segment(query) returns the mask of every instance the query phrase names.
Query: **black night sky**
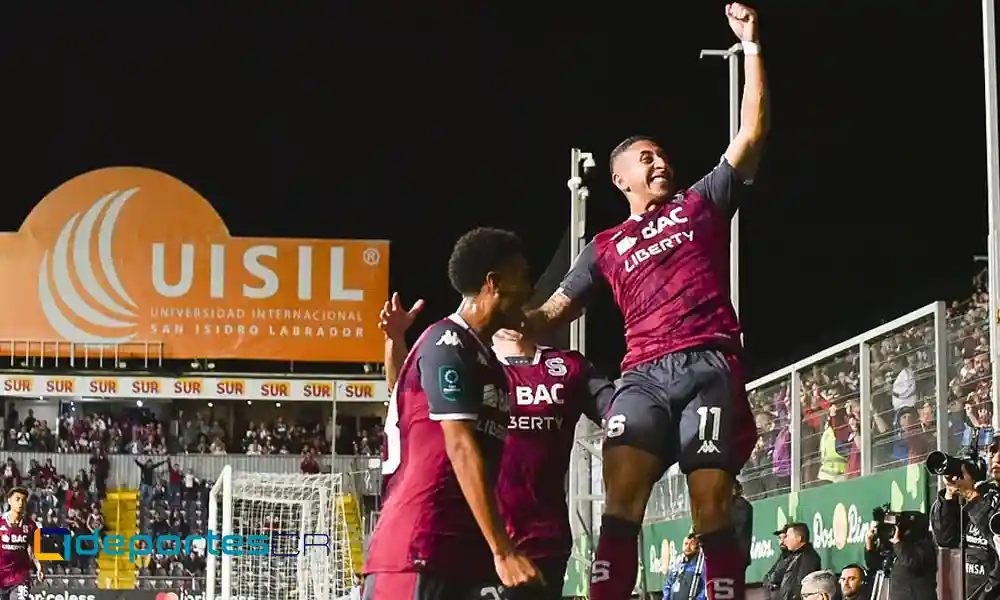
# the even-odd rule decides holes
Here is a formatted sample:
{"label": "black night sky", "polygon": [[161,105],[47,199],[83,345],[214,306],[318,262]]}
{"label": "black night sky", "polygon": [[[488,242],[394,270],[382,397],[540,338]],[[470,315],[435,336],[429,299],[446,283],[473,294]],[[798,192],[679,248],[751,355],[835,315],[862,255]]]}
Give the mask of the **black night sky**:
{"label": "black night sky", "polygon": [[[273,4],[282,11],[251,12],[245,3],[158,3],[163,8],[95,9],[87,3],[5,18],[3,112],[2,227],[13,232],[37,201],[63,181],[94,168],[133,164],[165,171],[193,186],[214,204],[234,235],[385,238],[392,241],[392,287],[410,301],[420,295],[430,301],[423,324],[450,311],[457,301],[445,277],[450,245],[467,229],[481,224],[512,228],[523,236],[538,274],[547,266],[568,222],[568,150],[575,145],[594,152],[599,165],[591,177],[590,233],[623,220],[628,208],[610,185],[605,159],[614,144],[632,133],[661,137],[685,185],[714,165],[727,143],[727,66],[719,59],[698,60],[699,48],[726,48],[734,42],[719,1],[692,0],[643,3],[503,3],[497,8],[441,3],[318,2]],[[770,142],[753,196],[742,211],[742,311],[752,375],[759,375],[937,299],[959,299],[969,294],[974,254],[985,253],[986,218],[981,26],[978,2],[903,3],[832,0],[757,0],[762,42],[771,84],[773,123]],[[590,318],[589,353],[598,364],[614,371],[623,349],[619,317],[607,302]]]}

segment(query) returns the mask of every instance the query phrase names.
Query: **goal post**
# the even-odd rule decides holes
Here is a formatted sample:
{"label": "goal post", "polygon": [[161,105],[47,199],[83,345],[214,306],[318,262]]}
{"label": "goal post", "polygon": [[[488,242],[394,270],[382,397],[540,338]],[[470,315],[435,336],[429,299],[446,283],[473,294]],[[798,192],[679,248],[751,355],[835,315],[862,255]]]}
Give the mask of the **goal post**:
{"label": "goal post", "polygon": [[213,539],[231,535],[238,536],[240,551],[228,551],[217,541],[206,557],[206,600],[249,598],[261,600],[331,600],[348,595],[360,556],[354,556],[360,545],[352,543],[351,510],[358,506],[345,487],[345,476],[339,473],[312,475],[293,473],[241,473],[226,465],[209,494],[208,527]]}

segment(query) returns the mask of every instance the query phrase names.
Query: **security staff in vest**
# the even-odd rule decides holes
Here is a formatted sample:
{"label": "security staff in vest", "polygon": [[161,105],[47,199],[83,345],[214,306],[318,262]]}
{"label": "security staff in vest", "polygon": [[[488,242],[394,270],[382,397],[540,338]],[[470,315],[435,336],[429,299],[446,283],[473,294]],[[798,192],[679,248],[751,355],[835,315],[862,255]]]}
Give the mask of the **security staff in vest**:
{"label": "security staff in vest", "polygon": [[832,403],[829,409],[829,419],[820,438],[820,467],[818,475],[818,480],[834,483],[845,481],[848,462],[848,458],[854,445],[854,441],[844,441],[838,440],[837,431],[850,431],[847,421],[848,413],[843,406]]}
{"label": "security staff in vest", "polygon": [[[955,549],[964,548],[965,574],[965,597],[971,600],[989,600],[1000,599],[1000,560],[989,529],[989,519],[996,512],[1000,496],[995,485],[976,485],[969,473],[963,468],[964,477],[944,477],[945,489],[939,492],[931,510],[931,528],[935,542],[940,548]],[[986,450],[990,478],[993,483],[1000,481],[1000,455],[997,442],[993,442]],[[960,530],[960,524],[964,527],[964,531]]]}

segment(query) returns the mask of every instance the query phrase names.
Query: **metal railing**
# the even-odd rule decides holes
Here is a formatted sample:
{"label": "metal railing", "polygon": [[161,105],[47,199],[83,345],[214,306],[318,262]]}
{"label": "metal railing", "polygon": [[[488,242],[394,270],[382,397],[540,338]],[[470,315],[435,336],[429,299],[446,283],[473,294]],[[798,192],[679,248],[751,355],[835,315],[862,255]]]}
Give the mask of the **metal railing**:
{"label": "metal railing", "polygon": [[[236,471],[249,472],[299,473],[303,456],[292,455],[257,455],[227,454],[219,455],[181,454],[177,455],[107,455],[110,465],[107,484],[109,489],[118,488],[135,489],[139,487],[140,470],[135,461],[143,462],[148,459],[156,463],[164,461],[175,464],[182,470],[192,469],[196,477],[214,482],[224,466],[229,465]],[[15,458],[22,475],[26,477],[32,459],[43,465],[50,459],[57,472],[71,477],[80,471],[89,472],[92,455],[10,451],[1,453],[0,456]],[[340,456],[332,457],[328,455],[317,457],[324,471],[358,474],[357,489],[367,493],[380,487],[380,470],[378,474],[379,481],[372,481],[371,471],[372,456]],[[167,474],[167,464],[156,471],[164,478]]]}
{"label": "metal railing", "polygon": [[[971,434],[965,423],[970,414],[986,426],[996,410],[989,393],[990,379],[988,348],[982,345],[989,315],[980,305],[966,304],[947,309],[943,302],[935,302],[747,384],[760,439],[741,477],[747,497],[752,500],[849,479],[908,464],[922,463],[928,453],[937,449],[956,453]],[[679,473],[669,472],[657,485],[645,515],[648,522],[685,517],[689,514],[687,483]]]}
{"label": "metal railing", "polygon": [[164,354],[164,343],[160,341],[140,341],[120,343],[82,343],[59,340],[0,339],[0,356],[6,356],[10,367],[39,367],[102,368],[120,368],[123,361],[141,360],[144,369],[163,366]]}

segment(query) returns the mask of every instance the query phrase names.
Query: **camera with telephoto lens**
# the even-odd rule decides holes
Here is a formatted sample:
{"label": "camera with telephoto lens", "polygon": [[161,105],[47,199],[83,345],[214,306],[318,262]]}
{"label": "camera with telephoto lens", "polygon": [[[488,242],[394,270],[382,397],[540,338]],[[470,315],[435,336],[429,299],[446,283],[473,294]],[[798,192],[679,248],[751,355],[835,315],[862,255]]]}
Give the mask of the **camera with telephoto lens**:
{"label": "camera with telephoto lens", "polygon": [[876,532],[873,541],[874,550],[881,553],[892,551],[892,542],[898,528],[900,540],[908,538],[912,532],[921,532],[929,529],[929,522],[925,514],[919,511],[890,511],[890,504],[886,503],[873,509],[872,514],[875,522]]}
{"label": "camera with telephoto lens", "polygon": [[975,428],[972,433],[967,453],[963,456],[952,456],[940,451],[931,452],[924,463],[928,472],[934,475],[960,478],[964,477],[963,468],[975,483],[986,479],[987,467],[984,459],[980,455],[979,448],[980,428]]}

